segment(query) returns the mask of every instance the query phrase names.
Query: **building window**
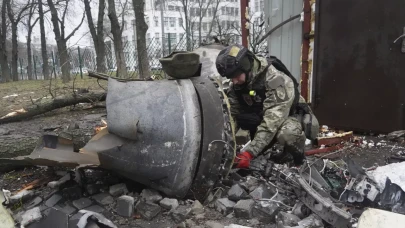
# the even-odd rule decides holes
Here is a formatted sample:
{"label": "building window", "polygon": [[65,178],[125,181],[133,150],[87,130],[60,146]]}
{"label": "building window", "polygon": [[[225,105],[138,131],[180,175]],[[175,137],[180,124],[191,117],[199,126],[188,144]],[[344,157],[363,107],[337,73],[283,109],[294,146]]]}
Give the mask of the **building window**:
{"label": "building window", "polygon": [[211,17],[212,12],[212,8],[208,8],[208,16]]}
{"label": "building window", "polygon": [[168,17],[164,17],[164,26],[168,27],[169,23],[169,18]]}
{"label": "building window", "polygon": [[239,16],[239,9],[237,8],[235,8],[235,16]]}
{"label": "building window", "polygon": [[178,25],[179,27],[183,27],[183,18],[178,18]]}
{"label": "building window", "polygon": [[200,16],[200,12],[201,13],[199,8],[195,8],[196,13],[195,11],[196,15],[194,16]]}
{"label": "building window", "polygon": [[154,23],[155,27],[159,27],[159,22],[158,17],[154,16]]}
{"label": "building window", "polygon": [[154,39],[156,43],[160,45],[160,34],[159,33],[155,33]]}
{"label": "building window", "polygon": [[202,12],[202,16],[205,17],[207,16],[207,9],[203,9]]}
{"label": "building window", "polygon": [[202,25],[203,30],[206,31],[207,31],[207,22],[203,22]]}
{"label": "building window", "polygon": [[234,8],[232,6],[230,9],[230,15],[233,16],[234,16]]}
{"label": "building window", "polygon": [[170,27],[175,27],[176,22],[176,18],[172,17],[169,18],[170,23]]}
{"label": "building window", "polygon": [[167,47],[169,44],[169,39],[170,41],[170,46],[173,47],[176,45],[177,39],[177,34],[175,33],[165,33],[165,42]]}
{"label": "building window", "polygon": [[175,6],[171,5],[169,5],[168,8],[169,11],[174,11],[175,10]]}
{"label": "building window", "polygon": [[135,26],[135,20],[133,20],[135,19],[131,20],[131,24],[134,28]]}
{"label": "building window", "polygon": [[181,11],[180,6],[176,6],[176,11],[180,11],[180,9]]}
{"label": "building window", "polygon": [[221,26],[223,30],[225,28],[225,24],[226,22],[225,21],[221,21]]}
{"label": "building window", "polygon": [[127,22],[124,21],[123,26],[124,26],[124,30],[127,30]]}
{"label": "building window", "polygon": [[263,11],[264,7],[264,0],[260,0],[260,8],[261,10],[259,11]]}
{"label": "building window", "polygon": [[222,15],[225,15],[225,7],[221,7],[221,11]]}
{"label": "building window", "polygon": [[226,21],[227,25],[226,23],[226,27],[227,29],[231,28],[231,21]]}

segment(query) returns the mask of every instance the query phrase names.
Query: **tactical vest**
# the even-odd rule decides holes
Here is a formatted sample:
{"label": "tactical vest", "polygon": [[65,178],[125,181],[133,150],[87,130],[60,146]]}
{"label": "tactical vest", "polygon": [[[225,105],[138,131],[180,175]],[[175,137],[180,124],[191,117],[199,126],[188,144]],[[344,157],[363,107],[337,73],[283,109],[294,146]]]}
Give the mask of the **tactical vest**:
{"label": "tactical vest", "polygon": [[[240,107],[240,114],[236,118],[237,123],[242,129],[247,130],[252,130],[256,129],[258,125],[262,122],[263,118],[263,102],[266,98],[266,75],[268,68],[272,65],[278,70],[282,72],[292,79],[295,89],[295,95],[293,104],[290,110],[290,115],[295,114],[297,105],[299,100],[298,84],[296,80],[281,61],[277,57],[271,56],[266,58],[268,61],[268,65],[262,73],[256,77],[255,81],[252,84],[239,89],[235,89],[235,87],[232,87],[237,97]],[[255,92],[255,94],[250,94],[251,90]]]}

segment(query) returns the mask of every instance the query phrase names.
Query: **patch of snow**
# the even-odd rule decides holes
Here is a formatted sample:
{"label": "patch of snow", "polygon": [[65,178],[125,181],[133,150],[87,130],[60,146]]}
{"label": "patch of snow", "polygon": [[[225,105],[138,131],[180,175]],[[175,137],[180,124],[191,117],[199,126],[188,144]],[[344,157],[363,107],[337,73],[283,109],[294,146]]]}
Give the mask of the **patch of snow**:
{"label": "patch of snow", "polygon": [[16,97],[20,95],[18,94],[13,94],[5,96],[4,95],[3,99],[6,99],[10,97]]}

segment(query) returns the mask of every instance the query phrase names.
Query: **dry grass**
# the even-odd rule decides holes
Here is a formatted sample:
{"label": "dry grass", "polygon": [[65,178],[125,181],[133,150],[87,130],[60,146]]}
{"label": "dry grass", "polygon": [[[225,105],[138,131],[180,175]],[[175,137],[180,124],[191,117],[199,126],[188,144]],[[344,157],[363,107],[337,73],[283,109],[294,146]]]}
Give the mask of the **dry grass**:
{"label": "dry grass", "polygon": [[[89,89],[89,91],[102,91],[102,89],[97,82],[97,79],[90,78],[84,75],[84,79],[80,79],[80,76],[76,76],[75,81],[73,76],[72,80],[68,83],[62,83],[62,79],[42,80],[27,80],[14,82],[2,83],[0,85],[0,117],[12,111],[20,109],[30,104],[37,99],[44,97],[60,96],[69,93],[73,93],[73,88],[78,89]],[[102,87],[107,89],[107,81],[100,80],[99,82]]]}

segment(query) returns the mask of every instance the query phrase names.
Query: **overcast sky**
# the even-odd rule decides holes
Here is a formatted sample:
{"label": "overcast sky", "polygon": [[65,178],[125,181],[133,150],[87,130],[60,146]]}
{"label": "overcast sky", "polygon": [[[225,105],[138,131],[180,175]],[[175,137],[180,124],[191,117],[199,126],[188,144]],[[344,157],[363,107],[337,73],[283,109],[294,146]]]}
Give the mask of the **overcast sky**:
{"label": "overcast sky", "polygon": [[[66,25],[65,32],[65,36],[69,35],[74,28],[79,24],[82,18],[84,11],[84,5],[82,1],[77,0],[73,0],[69,8]],[[91,46],[91,38],[87,21],[87,18],[85,18],[83,23],[79,30],[69,39],[68,43],[68,47],[77,45],[84,46]],[[56,44],[50,13],[46,13],[45,25],[47,44]],[[27,30],[26,32],[25,26],[21,24],[19,30],[18,37],[21,42],[26,42]],[[32,36],[33,43],[34,41],[34,37],[38,37],[40,40],[40,32],[39,21],[35,27]],[[97,19],[97,5],[93,4],[92,5],[93,19]]]}

